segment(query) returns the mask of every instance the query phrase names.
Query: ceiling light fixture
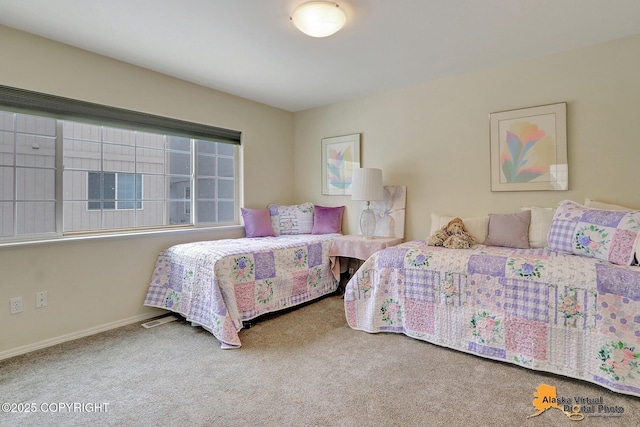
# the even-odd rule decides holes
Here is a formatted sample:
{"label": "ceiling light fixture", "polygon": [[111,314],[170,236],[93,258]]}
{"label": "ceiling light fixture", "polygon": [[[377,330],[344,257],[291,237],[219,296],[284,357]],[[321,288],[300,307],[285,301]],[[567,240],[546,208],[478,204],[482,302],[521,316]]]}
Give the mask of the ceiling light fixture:
{"label": "ceiling light fixture", "polygon": [[311,1],[298,6],[294,11],[290,18],[293,23],[299,30],[308,35],[314,37],[326,37],[335,33],[341,29],[346,21],[346,15],[340,8],[338,4],[327,1]]}

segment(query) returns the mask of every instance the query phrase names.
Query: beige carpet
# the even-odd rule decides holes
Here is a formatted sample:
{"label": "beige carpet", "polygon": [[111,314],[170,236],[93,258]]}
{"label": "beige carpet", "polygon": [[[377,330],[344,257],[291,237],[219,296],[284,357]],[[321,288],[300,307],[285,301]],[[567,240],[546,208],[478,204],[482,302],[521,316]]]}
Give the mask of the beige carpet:
{"label": "beige carpet", "polygon": [[[332,296],[301,308],[267,319],[240,333],[243,346],[236,350],[222,350],[212,335],[181,320],[149,329],[133,325],[35,352],[0,362],[0,402],[34,404],[35,413],[0,413],[0,426],[366,426],[639,426],[640,399],[616,394],[594,385],[479,358],[394,334],[369,334],[351,329],[346,325],[341,297]],[[602,397],[606,405],[624,407],[623,416],[616,418],[588,417],[579,422],[570,420],[558,410],[552,409],[535,418],[525,418],[535,412],[532,402],[534,390],[543,383],[555,386],[560,396]],[[70,413],[65,404],[75,404],[75,412]],[[89,412],[93,406],[103,412]]]}

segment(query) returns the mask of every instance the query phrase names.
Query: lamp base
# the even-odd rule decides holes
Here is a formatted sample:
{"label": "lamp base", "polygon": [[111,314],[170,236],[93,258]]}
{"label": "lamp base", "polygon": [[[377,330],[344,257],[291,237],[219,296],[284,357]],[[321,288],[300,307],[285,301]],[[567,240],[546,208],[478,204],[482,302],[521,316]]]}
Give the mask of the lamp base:
{"label": "lamp base", "polygon": [[373,237],[375,230],[376,220],[374,212],[369,207],[369,202],[367,202],[367,209],[363,210],[360,217],[360,229],[362,234],[365,239],[370,239]]}

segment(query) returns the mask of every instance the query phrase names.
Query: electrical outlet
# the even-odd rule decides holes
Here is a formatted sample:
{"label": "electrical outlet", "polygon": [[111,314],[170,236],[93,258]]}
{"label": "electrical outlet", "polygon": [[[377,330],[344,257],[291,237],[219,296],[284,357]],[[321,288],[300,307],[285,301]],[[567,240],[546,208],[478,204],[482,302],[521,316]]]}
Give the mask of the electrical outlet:
{"label": "electrical outlet", "polygon": [[36,308],[39,308],[47,306],[48,299],[48,295],[47,291],[36,292]]}
{"label": "electrical outlet", "polygon": [[23,302],[22,297],[15,297],[10,299],[10,310],[11,314],[15,314],[20,313],[23,311]]}

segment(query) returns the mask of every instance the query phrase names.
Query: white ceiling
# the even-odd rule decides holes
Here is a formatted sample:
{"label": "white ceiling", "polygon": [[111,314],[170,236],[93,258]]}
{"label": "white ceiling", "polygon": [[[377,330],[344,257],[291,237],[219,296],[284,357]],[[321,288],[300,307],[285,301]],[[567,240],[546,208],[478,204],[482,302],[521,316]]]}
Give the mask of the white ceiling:
{"label": "white ceiling", "polygon": [[602,42],[640,33],[640,0],[336,0],[347,14],[348,22],[344,29],[329,38],[315,39],[300,33],[289,20],[292,9],[307,0],[0,0],[0,24],[15,28],[232,94],[291,111],[296,111],[356,98],[391,89]]}

